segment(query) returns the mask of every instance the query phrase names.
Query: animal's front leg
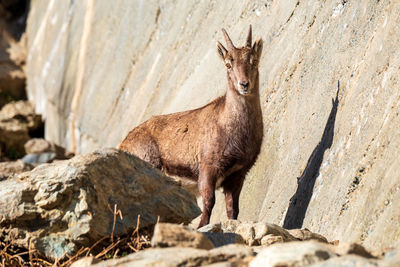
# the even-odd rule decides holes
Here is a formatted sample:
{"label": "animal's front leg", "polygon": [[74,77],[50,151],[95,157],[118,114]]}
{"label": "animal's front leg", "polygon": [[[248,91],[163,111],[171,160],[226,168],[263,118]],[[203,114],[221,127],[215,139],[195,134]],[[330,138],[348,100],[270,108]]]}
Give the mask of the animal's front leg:
{"label": "animal's front leg", "polygon": [[226,178],[225,182],[222,184],[224,191],[225,196],[226,208],[227,215],[229,219],[237,219],[239,212],[239,198],[241,190],[243,185],[245,175],[241,173],[236,173]]}
{"label": "animal's front leg", "polygon": [[211,167],[205,166],[200,169],[200,173],[198,182],[198,186],[200,194],[202,198],[203,207],[202,212],[200,223],[198,227],[199,228],[205,225],[209,224],[211,213],[215,203],[215,196],[216,176],[217,172]]}

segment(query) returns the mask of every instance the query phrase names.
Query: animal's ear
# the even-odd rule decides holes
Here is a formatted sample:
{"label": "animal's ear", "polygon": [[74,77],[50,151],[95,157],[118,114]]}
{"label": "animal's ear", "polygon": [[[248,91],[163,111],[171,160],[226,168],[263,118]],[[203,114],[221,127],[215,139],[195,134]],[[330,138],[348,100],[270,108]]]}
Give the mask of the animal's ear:
{"label": "animal's ear", "polygon": [[225,58],[228,51],[227,50],[220,42],[217,42],[217,51],[220,58],[224,61],[225,61]]}
{"label": "animal's ear", "polygon": [[263,43],[262,39],[258,39],[254,44],[252,48],[257,57],[257,60],[259,60],[261,56],[262,53]]}

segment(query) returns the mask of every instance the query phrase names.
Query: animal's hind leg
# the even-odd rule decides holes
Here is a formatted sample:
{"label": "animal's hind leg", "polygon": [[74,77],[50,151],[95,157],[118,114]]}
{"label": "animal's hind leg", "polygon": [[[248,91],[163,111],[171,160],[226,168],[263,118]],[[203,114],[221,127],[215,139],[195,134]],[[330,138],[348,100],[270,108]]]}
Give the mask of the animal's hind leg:
{"label": "animal's hind leg", "polygon": [[239,198],[240,194],[243,184],[245,176],[246,175],[242,172],[237,172],[227,177],[222,185],[222,186],[224,190],[226,206],[227,217],[230,219],[237,219],[239,212]]}

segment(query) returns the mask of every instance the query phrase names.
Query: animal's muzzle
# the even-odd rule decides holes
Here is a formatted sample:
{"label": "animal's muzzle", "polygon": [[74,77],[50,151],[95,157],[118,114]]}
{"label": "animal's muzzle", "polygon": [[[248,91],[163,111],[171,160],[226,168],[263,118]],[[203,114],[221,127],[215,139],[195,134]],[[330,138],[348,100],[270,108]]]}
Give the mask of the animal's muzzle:
{"label": "animal's muzzle", "polygon": [[249,82],[247,81],[243,81],[239,83],[240,86],[242,90],[247,90],[249,86]]}

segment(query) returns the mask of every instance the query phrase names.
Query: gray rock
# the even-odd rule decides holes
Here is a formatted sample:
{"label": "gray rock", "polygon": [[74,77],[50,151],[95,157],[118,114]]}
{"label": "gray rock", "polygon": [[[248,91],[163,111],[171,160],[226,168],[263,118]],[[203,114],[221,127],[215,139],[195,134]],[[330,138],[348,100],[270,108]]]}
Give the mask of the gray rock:
{"label": "gray rock", "polygon": [[29,154],[24,156],[21,160],[27,164],[35,165],[35,166],[40,164],[47,163],[51,163],[55,158],[56,160],[56,153],[52,152],[44,152],[46,153],[34,154]]}
{"label": "gray rock", "polygon": [[199,229],[199,231],[206,233],[209,238],[213,241],[216,246],[232,243],[240,243],[244,242],[251,246],[257,246],[263,244],[270,244],[282,241],[280,242],[294,241],[296,240],[287,230],[279,226],[272,224],[261,222],[241,222],[238,220],[229,220],[224,222],[215,224],[210,224]]}
{"label": "gray rock", "polygon": [[152,247],[187,247],[203,249],[209,250],[215,247],[214,246],[213,243],[202,233],[192,229],[186,226],[179,225],[166,223],[158,223],[155,227],[153,236],[151,242]]}
{"label": "gray rock", "polygon": [[203,232],[203,233],[212,243],[215,247],[220,247],[225,246],[231,244],[245,244],[245,242],[242,236],[238,234],[234,233],[228,233],[230,232],[225,233],[221,232]]}
{"label": "gray rock", "polygon": [[41,165],[30,171],[0,182],[0,233],[3,240],[12,239],[15,244],[27,247],[30,239],[34,247],[50,258],[60,258],[66,254],[72,254],[82,245],[89,246],[103,237],[111,235],[113,226],[113,214],[110,210],[116,205],[123,215],[123,219],[117,217],[114,234],[118,235],[126,233],[137,225],[138,214],[140,217],[140,227],[145,228],[154,225],[157,221],[158,215],[161,222],[187,223],[200,214],[195,198],[159,171],[154,169],[148,164],[135,157],[114,149],[104,149],[85,155],[77,156],[70,160]]}
{"label": "gray rock", "polygon": [[236,233],[235,232],[236,227],[241,223],[236,220],[230,220],[223,223],[209,224],[202,227],[197,230],[203,233],[211,240],[215,247],[219,247],[224,246],[230,244],[245,244],[245,241],[242,236]]}
{"label": "gray rock", "polygon": [[261,240],[261,244],[262,246],[266,246],[277,243],[281,243],[284,242],[284,238],[282,236],[278,236],[270,234],[263,236]]}
{"label": "gray rock", "polygon": [[274,244],[262,250],[258,254],[250,263],[249,267],[262,267],[266,266],[273,267],[283,266],[292,267],[301,267],[306,266],[335,257],[337,256],[330,245],[314,241],[296,241],[292,242]]}

